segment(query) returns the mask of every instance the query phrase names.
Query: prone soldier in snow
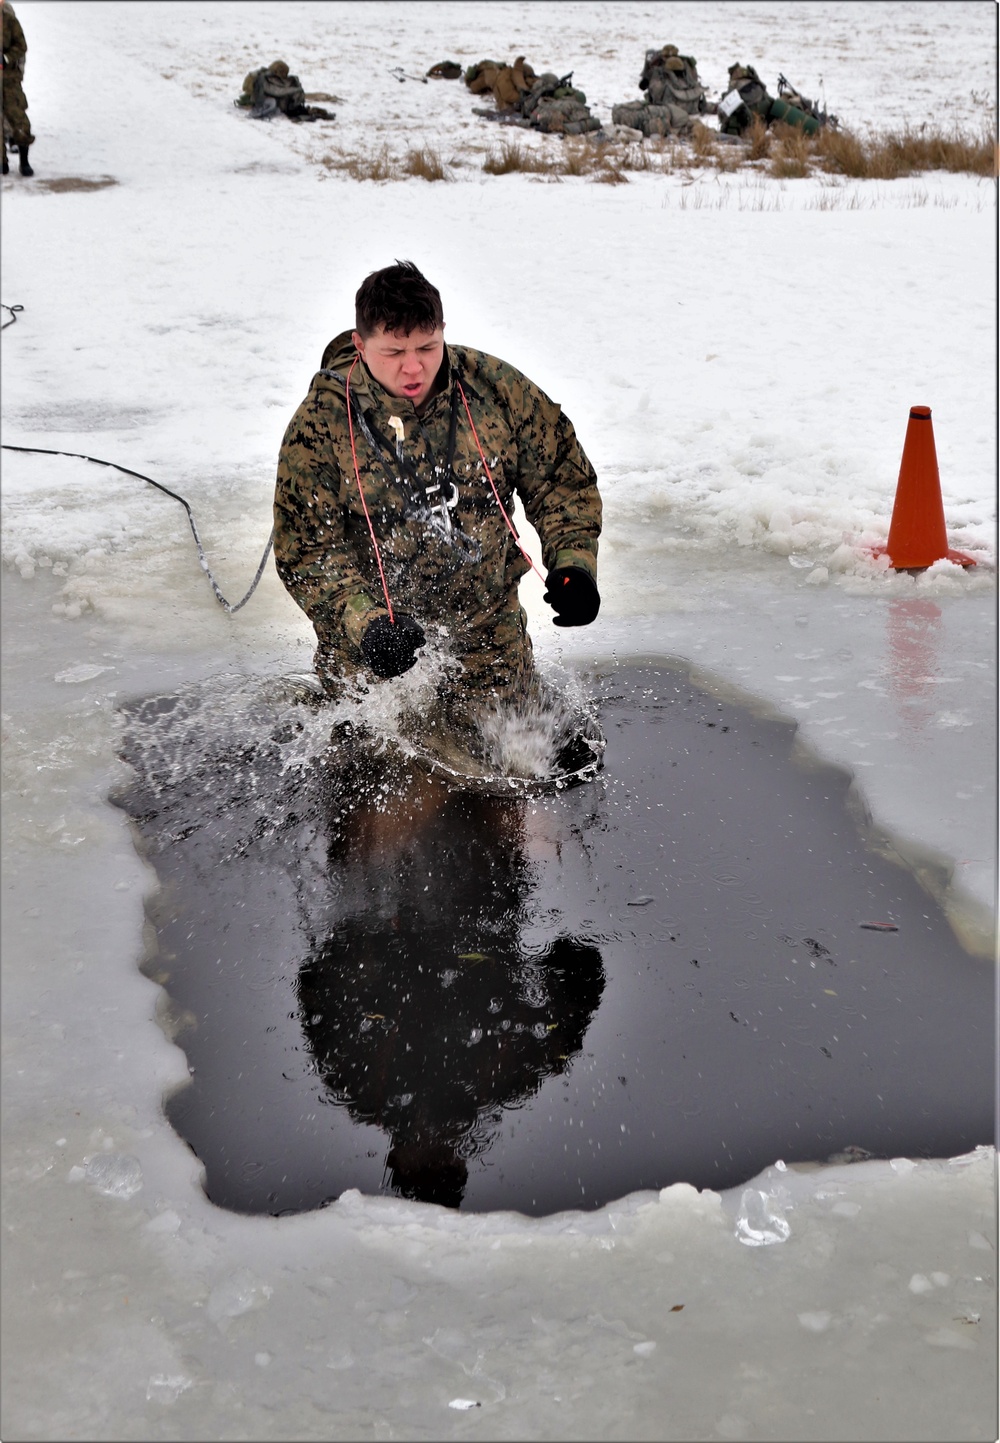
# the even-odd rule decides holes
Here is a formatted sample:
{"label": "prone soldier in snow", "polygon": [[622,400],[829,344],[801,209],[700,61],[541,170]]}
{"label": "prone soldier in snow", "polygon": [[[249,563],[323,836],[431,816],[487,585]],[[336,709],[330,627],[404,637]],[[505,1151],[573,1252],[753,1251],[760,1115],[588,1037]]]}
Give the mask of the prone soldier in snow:
{"label": "prone soldier in snow", "polygon": [[460,727],[497,704],[523,702],[536,693],[532,649],[517,584],[531,566],[510,518],[516,496],[539,535],[547,580],[546,598],[560,627],[592,623],[601,605],[596,580],[601,503],[594,471],[561,407],[511,365],[469,347],[446,345],[440,293],[410,261],[369,274],[357,293],[355,327],[330,341],[307,395],[288,425],[279,455],[274,509],[276,566],[282,582],[313,623],[318,643],[314,666],[327,691],[335,697],[354,678],[364,686],[408,672],[430,636],[452,663],[441,686],[445,714]]}
{"label": "prone soldier in snow", "polygon": [[522,56],[518,56],[512,66],[484,59],[467,69],[464,82],[473,94],[492,94],[497,107],[495,111],[478,109],[473,112],[481,117],[547,133],[578,135],[601,129],[599,119],[590,113],[585,93],[571,84],[572,72],[560,78],[553,71],[538,75]]}
{"label": "prone soldier in snow", "polygon": [[777,121],[800,128],[806,135],[814,135],[824,126],[837,127],[837,117],[830,115],[791,87],[784,76],[779,76],[779,96],[772,98],[754,67],[736,63],[728,68],[729,82],[727,92],[718,103],[719,127],[723,134],[742,135],[749,130],[755,114],[767,125]]}

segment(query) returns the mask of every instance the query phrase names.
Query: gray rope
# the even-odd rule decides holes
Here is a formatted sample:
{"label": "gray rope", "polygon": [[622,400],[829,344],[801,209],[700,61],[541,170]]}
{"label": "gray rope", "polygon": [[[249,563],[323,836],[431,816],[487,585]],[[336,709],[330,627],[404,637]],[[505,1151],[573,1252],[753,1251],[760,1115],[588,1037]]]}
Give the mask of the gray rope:
{"label": "gray rope", "polygon": [[[273,545],[274,532],[272,528],[267,544],[251,586],[242,599],[234,605],[227,601],[216,581],[209,566],[190,505],[183,497],[160,483],[138,472],[111,462],[80,453],[72,453],[56,450],[4,444],[1,449],[32,454],[46,454],[73,457],[114,469],[144,481],[178,502],[185,508],[197,548],[201,567],[206,574],[218,601],[228,613],[233,614],[242,608],[251,597],[261,578]],[[7,309],[22,309],[5,307]]]}
{"label": "gray rope", "polygon": [[22,312],[24,308],[21,304],[10,306],[0,302],[0,307],[10,313],[10,319],[3,322],[0,326],[0,331],[15,323],[18,313]]}

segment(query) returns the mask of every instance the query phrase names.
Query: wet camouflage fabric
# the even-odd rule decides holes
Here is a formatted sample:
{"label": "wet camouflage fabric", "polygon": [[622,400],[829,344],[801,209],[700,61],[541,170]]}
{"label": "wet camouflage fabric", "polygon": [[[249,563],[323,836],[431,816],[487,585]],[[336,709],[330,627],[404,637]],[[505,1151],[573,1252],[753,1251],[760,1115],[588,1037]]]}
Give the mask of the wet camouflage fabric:
{"label": "wet camouflage fabric", "polygon": [[[541,539],[544,567],[576,565],[595,577],[602,508],[594,471],[562,409],[510,364],[465,347],[446,347],[441,389],[418,417],[410,400],[390,396],[359,361],[350,377],[351,396],[364,415],[353,417],[360,484],[378,542],[393,610],[412,614],[425,629],[429,643],[442,645],[458,665],[451,685],[462,693],[508,700],[524,695],[533,678],[530,640],[518,598],[518,581],[529,569],[504,520],[485,473],[457,384],[464,390],[482,449],[508,517],[517,494]],[[356,356],[349,331],[330,342],[308,394],[288,425],[280,451],[274,505],[276,567],[283,584],[312,621],[317,635],[316,670],[331,691],[342,676],[372,680],[358,648],[369,622],[388,613],[375,554],[354,472],[344,382]],[[455,504],[447,510],[452,540],[443,532],[441,495],[450,489],[445,472],[453,417]],[[411,469],[412,482],[401,481],[400,454]]]}
{"label": "wet camouflage fabric", "polygon": [[4,139],[19,147],[28,146],[34,142],[27,113],[27,103],[21,83],[23,75],[27,46],[19,21],[8,3],[2,5],[2,45],[3,55],[2,106]]}

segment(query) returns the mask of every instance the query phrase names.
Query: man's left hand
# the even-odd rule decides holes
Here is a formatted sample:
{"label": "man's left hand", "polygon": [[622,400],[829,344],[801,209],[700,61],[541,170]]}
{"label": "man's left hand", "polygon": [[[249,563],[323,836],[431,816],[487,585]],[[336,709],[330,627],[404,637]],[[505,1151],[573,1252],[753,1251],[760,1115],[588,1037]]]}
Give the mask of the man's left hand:
{"label": "man's left hand", "polygon": [[548,574],[543,599],[555,610],[554,625],[559,626],[581,626],[590,624],[597,616],[600,606],[600,596],[596,584],[588,572],[581,568],[572,566],[553,569]]}

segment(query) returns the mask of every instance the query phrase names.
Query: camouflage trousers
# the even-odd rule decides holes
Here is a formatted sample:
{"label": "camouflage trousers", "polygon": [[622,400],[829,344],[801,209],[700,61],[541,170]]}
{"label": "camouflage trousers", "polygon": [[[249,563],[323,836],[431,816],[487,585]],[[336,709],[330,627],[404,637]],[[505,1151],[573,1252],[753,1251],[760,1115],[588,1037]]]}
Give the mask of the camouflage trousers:
{"label": "camouflage trousers", "polygon": [[19,148],[29,146],[33,143],[34,137],[31,131],[27,113],[27,102],[19,78],[11,68],[4,68],[2,80],[2,107],[4,140],[12,143]]}
{"label": "camouflage trousers", "polygon": [[[498,706],[516,705],[528,700],[535,692],[536,676],[526,614],[514,595],[512,604],[472,630],[472,635],[448,649],[457,666],[446,666],[444,680],[438,685],[438,703],[449,724],[463,731],[475,726],[476,717]],[[354,648],[321,635],[314,657],[314,668],[327,694],[334,700],[345,694],[360,675],[363,687],[381,684],[367,671]],[[434,638],[430,634],[427,641],[433,645]]]}

